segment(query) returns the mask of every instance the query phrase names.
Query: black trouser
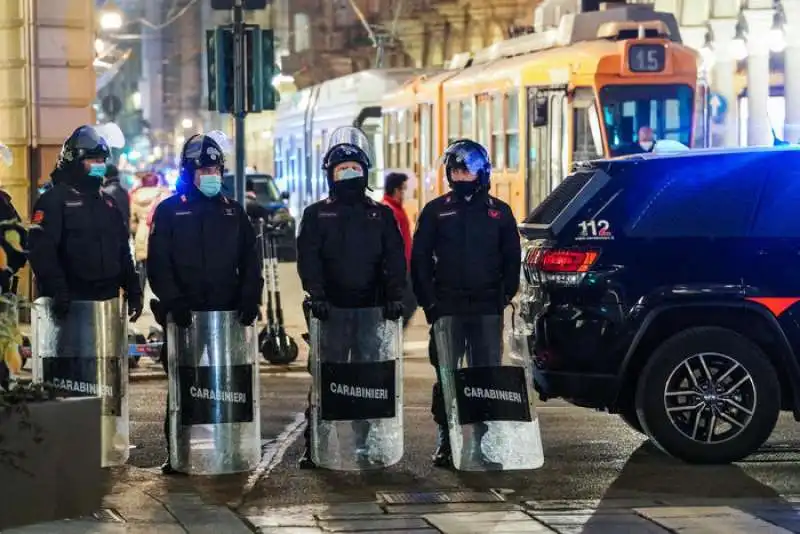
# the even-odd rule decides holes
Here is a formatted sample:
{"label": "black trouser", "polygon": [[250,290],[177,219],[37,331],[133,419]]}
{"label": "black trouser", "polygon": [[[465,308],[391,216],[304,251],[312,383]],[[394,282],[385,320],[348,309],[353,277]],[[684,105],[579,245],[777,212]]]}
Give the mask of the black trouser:
{"label": "black trouser", "polygon": [[145,292],[147,281],[146,264],[146,260],[140,260],[137,264],[137,270],[139,275],[140,285],[144,294],[144,290]]}
{"label": "black trouser", "polygon": [[[376,334],[377,324],[369,322],[365,324],[363,313],[360,309],[351,309],[333,308],[328,319],[323,324],[319,352],[323,362],[340,363],[360,363],[374,361],[376,356],[380,356],[380,340]],[[352,427],[355,433],[358,447],[364,447],[370,426],[368,421],[357,420],[352,422]],[[311,390],[308,397],[309,405],[305,412],[307,424],[304,436],[307,448],[311,446],[311,419],[310,414]]]}
{"label": "black trouser", "polygon": [[160,350],[159,361],[168,379],[167,388],[167,394],[163,430],[166,443],[167,455],[169,458],[170,442],[170,433],[169,410],[170,405],[169,384],[168,356],[166,340],[166,331],[165,334],[163,343]]}
{"label": "black trouser", "polygon": [[403,299],[403,328],[407,327],[409,322],[416,311],[418,305],[413,289],[410,274],[407,278],[407,284]]}
{"label": "black trouser", "polygon": [[[431,411],[435,424],[447,427],[447,417],[441,384],[441,369],[440,364],[448,364],[452,368],[456,368],[463,358],[467,359],[468,366],[498,366],[502,363],[503,346],[502,337],[503,317],[499,315],[477,315],[473,316],[457,316],[448,318],[452,321],[450,337],[451,354],[440,357],[436,342],[433,325],[429,331],[429,360],[436,370],[437,382],[433,385]],[[443,358],[450,358],[449,363]]]}

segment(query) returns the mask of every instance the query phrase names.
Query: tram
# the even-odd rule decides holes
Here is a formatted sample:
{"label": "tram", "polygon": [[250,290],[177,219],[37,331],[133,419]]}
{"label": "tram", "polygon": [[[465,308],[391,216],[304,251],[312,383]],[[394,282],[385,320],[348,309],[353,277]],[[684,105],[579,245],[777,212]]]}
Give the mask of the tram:
{"label": "tram", "polygon": [[290,192],[289,210],[294,217],[299,217],[306,206],[327,195],[327,182],[320,169],[322,157],[327,141],[327,135],[340,126],[356,126],[362,128],[368,136],[375,150],[375,164],[368,181],[375,197],[382,193],[384,164],[382,150],[384,145],[382,134],[381,101],[384,96],[424,73],[424,69],[394,68],[367,70],[324,82],[300,91],[281,101],[276,112],[276,125],[274,135],[274,176],[280,190]]}
{"label": "tram", "polygon": [[383,158],[387,168],[409,168],[420,181],[405,205],[413,223],[424,204],[449,189],[436,162],[449,141],[465,137],[473,138],[488,147],[494,168],[492,179],[493,194],[509,203],[517,219],[521,221],[568,175],[574,162],[621,155],[630,152],[637,141],[639,127],[650,126],[658,139],[670,139],[688,146],[702,146],[706,121],[705,88],[698,81],[698,53],[681,43],[677,22],[672,14],[631,7],[565,15],[557,29],[503,41],[476,54],[464,64],[436,74],[423,74],[386,96],[382,102]]}

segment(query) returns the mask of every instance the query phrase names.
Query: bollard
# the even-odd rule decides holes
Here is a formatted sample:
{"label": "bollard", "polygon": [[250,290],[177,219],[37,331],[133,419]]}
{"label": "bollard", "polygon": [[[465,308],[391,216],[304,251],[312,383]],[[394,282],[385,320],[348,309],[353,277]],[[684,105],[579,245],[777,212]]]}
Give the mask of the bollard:
{"label": "bollard", "polygon": [[34,300],[32,325],[33,373],[35,382],[48,383],[68,396],[101,396],[102,424],[102,467],[124,465],[129,457],[129,424],[127,342],[127,321],[123,311],[124,301],[118,298],[102,301],[72,301],[68,315],[64,320],[57,320],[52,313],[52,300],[46,296]]}
{"label": "bollard", "polygon": [[257,347],[257,336],[254,328],[243,326],[232,311],[192,312],[192,325],[186,329],[179,328],[170,321],[167,327],[167,341],[169,380],[170,463],[177,472],[200,475],[216,475],[249,471],[255,469],[261,457],[260,410]]}

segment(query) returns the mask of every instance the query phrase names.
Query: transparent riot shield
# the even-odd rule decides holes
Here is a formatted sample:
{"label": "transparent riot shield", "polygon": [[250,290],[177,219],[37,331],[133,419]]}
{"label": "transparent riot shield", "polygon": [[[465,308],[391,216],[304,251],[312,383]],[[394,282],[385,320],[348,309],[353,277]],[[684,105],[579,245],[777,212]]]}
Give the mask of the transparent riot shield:
{"label": "transparent riot shield", "polygon": [[246,327],[241,324],[233,311],[192,312],[192,325],[188,328],[178,328],[170,319],[167,326],[167,341],[169,384],[169,453],[172,467],[182,473],[198,475],[215,475],[249,471],[256,468],[261,456],[260,407],[257,344],[257,336],[254,327]]}
{"label": "transparent riot shield", "polygon": [[402,379],[402,334],[401,321],[385,321],[381,307],[353,309],[331,308],[329,319],[322,321],[312,317],[310,326],[312,387],[311,402],[311,455],[317,466],[333,470],[357,471],[383,468],[399,462],[403,454]]}
{"label": "transparent riot shield", "polygon": [[544,462],[539,425],[534,406],[532,371],[527,360],[511,359],[504,350],[503,333],[503,317],[499,315],[442,317],[433,325],[439,366],[437,371],[441,382],[448,423],[454,467],[462,471],[490,471],[538,469]]}
{"label": "transparent riot shield", "polygon": [[33,371],[35,381],[47,383],[69,396],[101,396],[102,438],[102,467],[123,465],[129,459],[129,422],[127,321],[123,309],[126,304],[122,299],[117,298],[101,301],[72,301],[66,319],[57,320],[52,313],[52,299],[42,296],[34,302],[32,327]]}

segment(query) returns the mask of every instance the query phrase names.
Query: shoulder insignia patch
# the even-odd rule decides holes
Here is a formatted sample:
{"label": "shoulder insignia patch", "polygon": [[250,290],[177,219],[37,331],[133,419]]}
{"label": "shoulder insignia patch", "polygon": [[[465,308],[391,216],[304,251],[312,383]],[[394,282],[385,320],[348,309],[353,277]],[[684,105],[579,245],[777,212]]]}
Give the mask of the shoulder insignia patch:
{"label": "shoulder insignia patch", "polygon": [[489,209],[488,212],[489,217],[493,219],[500,219],[501,217],[501,213],[499,210],[493,209]]}
{"label": "shoulder insignia patch", "polygon": [[180,197],[181,202],[183,203],[187,203],[188,201],[188,200],[185,194],[182,194]]}
{"label": "shoulder insignia patch", "polygon": [[36,210],[33,215],[32,219],[32,223],[35,224],[40,224],[44,219],[44,211],[40,210]]}

